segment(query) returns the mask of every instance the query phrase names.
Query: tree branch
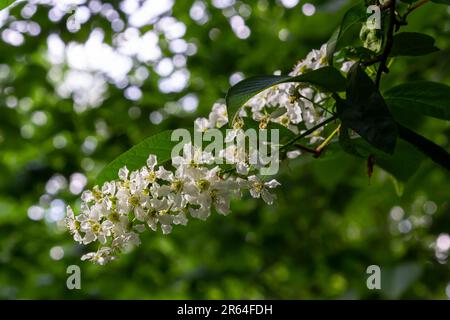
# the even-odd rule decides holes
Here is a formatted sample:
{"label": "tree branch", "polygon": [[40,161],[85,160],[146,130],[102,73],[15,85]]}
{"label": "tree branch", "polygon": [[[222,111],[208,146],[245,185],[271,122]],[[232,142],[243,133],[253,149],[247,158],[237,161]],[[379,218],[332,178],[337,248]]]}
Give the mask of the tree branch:
{"label": "tree branch", "polygon": [[396,0],[391,0],[388,5],[389,11],[389,22],[388,27],[386,44],[383,52],[380,58],[380,65],[377,71],[376,78],[375,82],[378,89],[380,87],[381,77],[384,71],[386,73],[390,72],[387,66],[387,61],[391,52],[393,44],[394,29],[396,24],[395,7],[396,9]]}

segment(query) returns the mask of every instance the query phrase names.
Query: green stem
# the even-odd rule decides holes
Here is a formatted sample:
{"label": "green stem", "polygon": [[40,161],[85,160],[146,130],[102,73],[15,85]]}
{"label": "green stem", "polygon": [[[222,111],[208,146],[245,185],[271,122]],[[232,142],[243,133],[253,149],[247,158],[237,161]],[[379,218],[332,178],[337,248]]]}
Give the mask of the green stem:
{"label": "green stem", "polygon": [[338,134],[340,130],[341,126],[342,125],[338,125],[338,126],[326,139],[320,146],[316,148],[316,151],[320,154],[325,147],[329,144],[336,134]]}
{"label": "green stem", "polygon": [[291,140],[280,148],[280,151],[285,149],[296,143],[299,140],[313,133],[318,129],[319,129],[327,124],[332,121],[336,120],[337,118],[337,116],[333,116],[329,118],[308,130]]}

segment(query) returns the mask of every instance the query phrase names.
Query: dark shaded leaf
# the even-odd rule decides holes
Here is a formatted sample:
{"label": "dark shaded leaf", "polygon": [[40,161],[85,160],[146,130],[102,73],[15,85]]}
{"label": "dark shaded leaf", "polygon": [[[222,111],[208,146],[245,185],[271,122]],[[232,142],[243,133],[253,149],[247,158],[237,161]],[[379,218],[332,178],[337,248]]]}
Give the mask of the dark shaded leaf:
{"label": "dark shaded leaf", "polygon": [[371,144],[381,150],[391,154],[394,152],[397,135],[397,126],[395,121],[389,111],[383,98],[373,82],[370,78],[359,65],[355,65],[350,71],[348,76],[347,101],[340,100],[337,104],[338,115],[344,125],[354,130]]}
{"label": "dark shaded leaf", "polygon": [[394,154],[390,155],[375,148],[362,139],[360,138],[351,139],[343,138],[346,143],[346,147],[342,149],[348,153],[354,155],[363,159],[367,159],[370,155],[374,156],[375,165],[378,166],[388,172],[393,176],[400,181],[405,182],[416,173],[425,157],[420,151],[410,144],[402,140],[397,142]]}

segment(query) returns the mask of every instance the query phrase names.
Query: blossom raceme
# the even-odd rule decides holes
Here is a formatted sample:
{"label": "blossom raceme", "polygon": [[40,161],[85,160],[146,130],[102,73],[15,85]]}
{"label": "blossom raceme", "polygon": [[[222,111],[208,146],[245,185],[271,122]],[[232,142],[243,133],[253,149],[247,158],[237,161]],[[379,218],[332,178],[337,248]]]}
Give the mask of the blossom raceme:
{"label": "blossom raceme", "polygon": [[[260,127],[265,127],[264,122],[274,122],[282,125],[296,134],[300,133],[317,125],[326,119],[328,111],[325,104],[332,98],[331,95],[320,90],[316,87],[301,83],[285,83],[273,87],[260,93],[248,101],[246,105],[251,111],[251,117],[260,123]],[[306,58],[296,64],[289,76],[298,76],[307,72],[319,69],[328,66],[326,48],[326,43],[318,50],[314,50],[309,53]],[[319,143],[325,139],[320,135],[324,128],[320,128],[310,135],[310,144]],[[354,63],[354,61],[338,61],[341,67],[341,71],[346,73]],[[277,112],[281,108],[286,110],[283,112]]]}
{"label": "blossom raceme", "polygon": [[[233,165],[233,170],[224,172],[215,164],[216,157],[188,143],[183,149],[183,154],[172,159],[172,169],[166,169],[163,165],[159,165],[156,155],[149,154],[146,165],[137,170],[130,172],[126,166],[119,170],[117,179],[83,192],[80,213],[76,215],[71,207],[67,207],[66,225],[76,242],[86,245],[97,242],[99,250],[82,255],[82,260],[89,260],[102,265],[114,259],[129,247],[140,244],[140,233],[148,228],[156,232],[159,227],[164,235],[170,233],[174,225],[187,225],[189,217],[204,220],[210,216],[213,209],[224,216],[230,212],[230,199],[241,197],[246,189],[253,198],[260,198],[268,204],[272,204],[276,197],[269,190],[281,185],[277,180],[264,181],[255,174],[257,166],[251,165],[249,159],[253,155],[237,152],[235,145],[223,149],[217,157]],[[313,127],[324,120],[327,114],[325,103],[332,97],[327,93],[321,92],[318,88],[304,84],[287,83],[275,86],[253,97],[245,104],[231,130],[225,138],[225,142],[236,140],[243,125],[242,117],[250,117],[259,123],[259,128],[264,129],[271,122],[277,123],[297,134]],[[207,118],[198,118],[194,123],[195,131],[204,132],[214,128],[221,128],[229,122],[225,104],[216,102]],[[314,50],[295,66],[290,75],[295,76],[327,65],[325,44],[320,50]],[[321,135],[321,128],[308,136],[311,145],[325,140]],[[353,62],[349,61],[341,61],[341,72],[347,72]],[[288,158],[295,158],[302,153],[295,150],[288,153]]]}
{"label": "blossom raceme", "polygon": [[173,161],[174,170],[170,171],[158,165],[156,155],[150,155],[145,166],[137,170],[130,172],[125,166],[119,170],[117,180],[105,182],[101,188],[97,186],[82,193],[81,214],[75,215],[71,207],[67,207],[67,215],[65,221],[76,242],[86,245],[96,241],[101,245],[97,251],[83,255],[82,260],[90,260],[99,264],[104,264],[116,258],[118,254],[131,246],[140,244],[139,234],[147,228],[157,232],[159,226],[163,234],[171,233],[173,225],[186,225],[189,217],[205,220],[209,217],[213,208],[222,215],[227,215],[230,210],[230,199],[239,198],[244,190],[260,190],[250,193],[255,197],[261,197],[271,204],[275,196],[267,192],[263,185],[259,189],[252,177],[246,178],[233,176],[228,174],[221,174],[220,167],[211,165],[210,155],[189,144],[184,147],[183,155]]}

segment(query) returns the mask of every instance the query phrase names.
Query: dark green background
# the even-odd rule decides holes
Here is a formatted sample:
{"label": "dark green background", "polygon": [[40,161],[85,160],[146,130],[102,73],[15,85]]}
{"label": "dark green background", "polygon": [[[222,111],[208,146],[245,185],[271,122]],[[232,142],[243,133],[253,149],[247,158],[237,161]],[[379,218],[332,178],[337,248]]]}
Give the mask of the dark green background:
{"label": "dark green background", "polygon": [[[105,41],[111,43],[114,33],[105,18],[95,14],[75,35],[65,28],[66,15],[58,24],[48,20],[49,7],[41,6],[32,19],[40,24],[41,32],[38,37],[28,37],[19,48],[0,42],[0,64],[10,66],[8,77],[0,79],[0,298],[116,298],[120,299],[173,298],[215,299],[220,298],[330,299],[341,298],[447,298],[446,289],[450,282],[448,259],[437,260],[433,244],[438,236],[450,231],[449,173],[426,160],[408,182],[397,182],[378,167],[369,182],[364,162],[339,152],[328,152],[323,159],[316,160],[307,155],[298,160],[285,163],[278,178],[282,185],[277,191],[278,200],[272,207],[249,197],[233,202],[231,214],[226,218],[215,213],[206,222],[191,220],[187,227],[176,227],[170,236],[148,231],[142,235],[142,245],[109,265],[102,267],[78,260],[87,249],[74,244],[70,236],[55,223],[28,219],[28,207],[44,202],[45,185],[52,176],[59,174],[69,180],[74,171],[86,174],[91,185],[95,183],[95,176],[104,165],[142,139],[165,129],[190,128],[196,117],[206,115],[215,101],[225,96],[231,74],[240,71],[247,76],[269,74],[276,70],[286,72],[311,49],[318,48],[328,39],[352,1],[309,1],[316,5],[317,13],[308,18],[300,11],[304,1],[290,10],[275,1],[237,1],[233,6],[238,10],[245,2],[252,10],[247,22],[252,35],[244,41],[236,37],[222,11],[208,3],[209,21],[200,26],[188,17],[192,0],[177,1],[170,14],[188,27],[184,39],[197,45],[198,52],[189,58],[187,66],[191,74],[189,86],[181,93],[165,94],[158,91],[158,76],[148,64],[150,75],[142,87],[143,98],[135,103],[124,98],[123,90],[110,85],[104,103],[98,108],[79,113],[73,112],[73,99],[61,99],[47,78],[50,66],[45,57],[47,35],[57,33],[66,41],[84,42],[92,29],[99,27],[105,29]],[[397,58],[383,81],[383,90],[409,80],[440,81],[450,85],[450,12],[445,5],[428,4],[412,14],[407,29],[433,35],[441,51],[424,57]],[[429,138],[448,148],[450,123],[410,114],[404,121]],[[199,96],[199,108],[193,113],[182,112],[167,116],[158,126],[149,122],[149,114],[170,102],[177,101],[189,92]],[[373,264],[381,266],[383,282],[381,291],[369,291],[366,286],[366,268]],[[82,272],[82,291],[66,289],[66,267],[72,264],[80,265]],[[34,103],[31,110],[5,107],[9,95],[19,98],[30,97]],[[405,213],[402,225],[412,223],[411,231],[401,234],[398,222],[390,218],[391,208],[401,206]],[[88,136],[97,137],[98,145],[93,154],[85,155],[80,147]],[[43,127],[32,124],[30,115],[38,110],[44,111],[49,119]],[[77,197],[66,188],[53,197],[77,205]],[[55,246],[62,246],[65,253],[63,260],[52,260],[48,252]],[[69,143],[62,149],[55,149],[53,139],[56,134],[63,134]],[[26,140],[21,134],[21,128],[26,125],[35,127],[35,134]],[[128,113],[131,106],[137,106],[142,110],[140,118],[132,119]],[[107,124],[109,136],[98,135],[99,120]],[[94,169],[86,172],[81,164],[87,157],[95,163]],[[288,41],[281,41],[277,35],[282,28],[289,31]],[[22,4],[12,9],[11,15],[20,19]],[[208,34],[213,27],[221,31],[213,41]],[[161,36],[160,45],[168,57],[167,41]],[[425,212],[436,205],[433,215]],[[149,31],[152,25],[141,28]]]}

